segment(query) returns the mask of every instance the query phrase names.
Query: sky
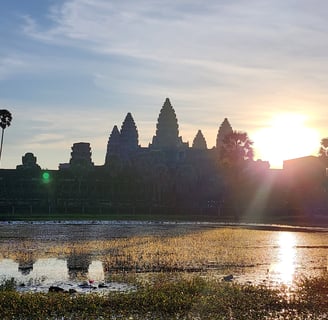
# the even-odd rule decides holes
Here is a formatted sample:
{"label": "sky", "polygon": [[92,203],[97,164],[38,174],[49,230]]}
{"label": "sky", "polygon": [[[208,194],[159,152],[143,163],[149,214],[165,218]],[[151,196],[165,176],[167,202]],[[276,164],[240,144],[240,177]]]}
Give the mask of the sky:
{"label": "sky", "polygon": [[[5,130],[1,168],[14,168],[22,162],[22,156],[27,152],[33,152],[41,168],[56,169],[60,163],[69,162],[71,147],[75,142],[90,142],[93,162],[98,166],[104,163],[108,138],[114,124],[120,128],[127,113],[131,112],[138,128],[140,145],[147,147],[155,133],[157,119],[165,98],[169,97],[178,118],[180,136],[191,145],[197,131],[201,129],[209,148],[214,147],[220,123],[227,117],[234,130],[245,131],[254,142],[256,158],[275,162],[272,167],[282,165],[281,159],[317,154],[321,139],[328,136],[327,120],[328,116],[328,2],[324,0],[152,0],[0,0],[0,109],[8,109],[13,115],[12,125]],[[279,153],[280,159],[273,159]]]}

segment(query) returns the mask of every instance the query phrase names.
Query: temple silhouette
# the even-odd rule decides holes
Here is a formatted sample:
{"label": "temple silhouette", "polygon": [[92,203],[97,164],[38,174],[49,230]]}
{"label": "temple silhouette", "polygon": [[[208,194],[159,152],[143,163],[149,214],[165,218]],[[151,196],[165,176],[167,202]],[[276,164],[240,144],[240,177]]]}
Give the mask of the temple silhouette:
{"label": "temple silhouette", "polygon": [[226,136],[234,132],[229,120],[225,117],[218,129],[215,146],[209,149],[202,131],[196,132],[191,146],[180,137],[177,115],[170,101],[167,97],[158,115],[155,134],[147,147],[140,147],[137,126],[131,113],[127,113],[120,129],[115,124],[109,136],[103,165],[95,165],[92,160],[92,150],[89,142],[77,142],[72,145],[70,162],[59,164],[59,170],[41,170],[33,153],[29,152],[22,157],[22,163],[14,169],[0,169],[0,218],[5,219],[16,213],[74,213],[129,214],[168,215],[210,216],[222,219],[248,219],[254,221],[260,221],[293,216],[302,218],[316,215],[321,216],[327,207],[325,165],[316,157],[312,156],[286,161],[284,170],[271,170],[268,162],[257,160],[247,160],[234,176],[236,189],[228,188],[229,180],[226,173],[218,163],[220,149]]}

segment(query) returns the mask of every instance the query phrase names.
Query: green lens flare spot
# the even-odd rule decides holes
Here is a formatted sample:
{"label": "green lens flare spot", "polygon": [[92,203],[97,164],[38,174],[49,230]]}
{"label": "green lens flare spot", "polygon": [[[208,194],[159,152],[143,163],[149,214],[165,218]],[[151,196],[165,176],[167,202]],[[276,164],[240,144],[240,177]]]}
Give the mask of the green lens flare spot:
{"label": "green lens flare spot", "polygon": [[42,175],[42,178],[44,182],[49,182],[50,178],[50,174],[48,172],[44,172]]}

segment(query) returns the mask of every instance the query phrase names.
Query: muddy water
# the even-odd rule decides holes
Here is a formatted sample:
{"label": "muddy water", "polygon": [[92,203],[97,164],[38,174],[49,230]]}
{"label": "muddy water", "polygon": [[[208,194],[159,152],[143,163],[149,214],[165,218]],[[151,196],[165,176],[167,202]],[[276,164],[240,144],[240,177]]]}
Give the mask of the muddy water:
{"label": "muddy water", "polygon": [[[55,284],[68,284],[73,285],[82,281],[103,282],[111,273],[125,271],[142,273],[167,270],[174,266],[175,271],[188,271],[220,277],[232,274],[234,281],[271,285],[280,284],[292,285],[294,281],[303,276],[314,276],[327,272],[328,256],[328,229],[301,229],[276,226],[232,225],[196,223],[137,222],[63,222],[59,223],[0,223],[0,279],[7,279],[13,277],[20,283],[24,283],[26,287],[48,287]],[[163,242],[172,243],[182,248],[159,247]],[[162,262],[162,255],[168,255],[168,250],[170,255],[165,261],[172,261],[172,265]]]}

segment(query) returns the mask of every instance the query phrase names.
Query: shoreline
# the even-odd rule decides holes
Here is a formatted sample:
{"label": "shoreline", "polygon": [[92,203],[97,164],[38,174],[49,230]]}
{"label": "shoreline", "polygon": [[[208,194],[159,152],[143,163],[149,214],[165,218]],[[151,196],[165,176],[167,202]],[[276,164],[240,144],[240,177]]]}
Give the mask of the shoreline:
{"label": "shoreline", "polygon": [[328,232],[328,226],[310,226],[286,224],[272,223],[273,224],[267,223],[229,222],[192,221],[151,220],[30,220],[15,220],[13,221],[0,221],[0,226],[21,225],[118,225],[138,225],[142,226],[163,225],[196,226],[212,228],[237,228],[257,230],[272,231],[308,232]]}

